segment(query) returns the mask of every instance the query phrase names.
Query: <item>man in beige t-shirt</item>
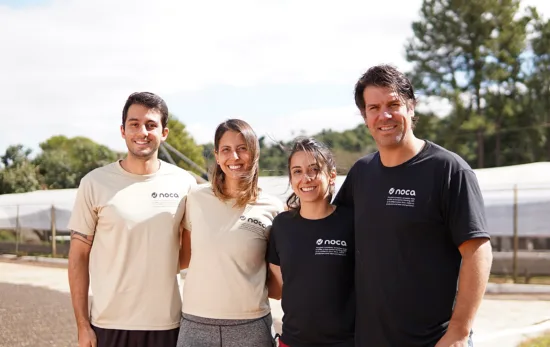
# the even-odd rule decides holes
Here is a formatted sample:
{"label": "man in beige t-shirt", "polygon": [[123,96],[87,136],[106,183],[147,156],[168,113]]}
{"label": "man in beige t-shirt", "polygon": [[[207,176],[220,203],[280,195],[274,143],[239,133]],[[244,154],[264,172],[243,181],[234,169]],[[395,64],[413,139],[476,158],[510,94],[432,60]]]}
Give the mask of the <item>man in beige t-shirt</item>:
{"label": "man in beige t-shirt", "polygon": [[[176,346],[181,314],[181,301],[177,285],[179,242],[178,225],[183,216],[186,196],[196,181],[188,172],[158,159],[158,150],[161,142],[166,140],[168,112],[165,102],[159,97],[150,93],[134,93],[128,99],[123,110],[121,132],[128,148],[127,158],[91,171],[81,180],[69,225],[71,231],[71,248],[69,254],[69,280],[74,311],[78,329],[79,347],[119,347],[132,346],[153,347]],[[89,285],[93,296],[89,311],[88,300]]]}

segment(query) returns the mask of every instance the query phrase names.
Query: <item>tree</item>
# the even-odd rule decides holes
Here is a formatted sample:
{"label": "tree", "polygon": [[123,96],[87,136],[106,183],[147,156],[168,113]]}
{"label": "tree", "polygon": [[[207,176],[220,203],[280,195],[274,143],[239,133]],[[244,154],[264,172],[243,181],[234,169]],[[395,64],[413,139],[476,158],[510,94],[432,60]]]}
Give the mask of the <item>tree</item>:
{"label": "tree", "polygon": [[74,188],[78,187],[81,179],[88,173],[94,169],[115,161],[119,158],[118,154],[107,147],[96,143],[90,139],[83,137],[68,138],[65,136],[54,136],[40,144],[42,152],[34,161],[38,168],[43,182],[47,188],[52,189]]}
{"label": "tree", "polygon": [[29,156],[32,152],[32,150],[28,148],[25,148],[23,145],[19,144],[17,145],[12,145],[7,148],[5,154],[1,157],[1,161],[4,167],[5,168],[9,168],[13,166],[16,166],[24,162],[29,161]]}
{"label": "tree", "polygon": [[540,130],[542,140],[541,153],[537,156],[537,160],[550,160],[550,20],[546,20],[540,16],[534,8],[530,8],[531,13],[534,20],[532,38],[530,42],[531,63],[528,68],[529,70],[529,76],[527,79],[526,84],[528,91],[525,97],[526,113],[536,117],[536,124],[544,125],[536,128]]}
{"label": "tree", "polygon": [[[196,144],[196,142],[188,132],[185,125],[171,114],[167,126],[169,130],[169,134],[166,142],[199,166],[206,169],[205,164],[205,159],[203,155],[203,150],[202,146]],[[179,167],[195,172],[197,174],[202,175],[202,172],[193,167],[186,162],[170,152],[171,156]],[[168,162],[168,159],[162,151],[159,154],[159,158]]]}
{"label": "tree", "polygon": [[32,151],[22,145],[12,145],[7,148],[6,153],[0,158],[4,168],[0,172],[0,194],[21,193],[36,190],[40,188],[40,183],[37,170],[29,158]]}
{"label": "tree", "polygon": [[[506,114],[501,113],[507,109],[503,100],[516,91],[516,83],[520,78],[520,70],[521,62],[518,57],[522,51],[525,34],[526,17],[518,17],[519,0],[424,0],[421,9],[421,19],[412,25],[414,35],[407,44],[406,51],[407,60],[413,63],[412,76],[418,91],[428,96],[437,96],[448,99],[455,108],[446,123],[447,129],[446,147],[456,151],[465,157],[471,157],[471,152],[475,153],[477,167],[485,167],[485,134],[500,126]],[[464,132],[475,133],[477,139],[466,144],[459,142],[456,136],[463,136]],[[495,106],[486,104],[490,100],[496,103],[497,110],[488,117],[487,108]]]}

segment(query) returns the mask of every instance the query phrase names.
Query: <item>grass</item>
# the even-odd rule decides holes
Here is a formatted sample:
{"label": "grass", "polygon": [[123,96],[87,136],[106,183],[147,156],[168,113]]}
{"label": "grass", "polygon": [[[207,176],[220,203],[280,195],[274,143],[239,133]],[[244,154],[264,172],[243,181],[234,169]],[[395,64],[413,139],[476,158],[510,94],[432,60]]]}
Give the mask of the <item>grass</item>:
{"label": "grass", "polygon": [[11,241],[15,242],[15,235],[12,231],[4,230],[0,230],[0,241]]}
{"label": "grass", "polygon": [[527,340],[521,343],[518,347],[550,347],[550,331],[549,331],[544,334],[538,337]]}

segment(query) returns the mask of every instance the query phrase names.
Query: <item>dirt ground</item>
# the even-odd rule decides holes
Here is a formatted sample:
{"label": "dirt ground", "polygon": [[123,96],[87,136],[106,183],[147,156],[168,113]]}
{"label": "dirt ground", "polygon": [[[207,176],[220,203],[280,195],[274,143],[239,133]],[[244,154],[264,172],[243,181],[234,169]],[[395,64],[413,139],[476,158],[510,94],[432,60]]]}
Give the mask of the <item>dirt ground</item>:
{"label": "dirt ground", "polygon": [[69,295],[48,289],[28,286],[0,283],[0,347],[73,347],[77,345],[75,323]]}

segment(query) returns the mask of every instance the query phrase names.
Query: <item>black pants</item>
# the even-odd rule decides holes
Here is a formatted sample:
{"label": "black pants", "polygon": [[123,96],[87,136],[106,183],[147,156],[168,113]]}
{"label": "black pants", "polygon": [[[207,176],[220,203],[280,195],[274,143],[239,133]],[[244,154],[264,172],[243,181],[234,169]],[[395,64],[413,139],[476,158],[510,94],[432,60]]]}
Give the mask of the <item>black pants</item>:
{"label": "black pants", "polygon": [[117,330],[100,328],[92,325],[92,328],[96,334],[97,342],[97,347],[176,347],[179,332],[179,328],[168,330],[153,331],[131,330]]}

